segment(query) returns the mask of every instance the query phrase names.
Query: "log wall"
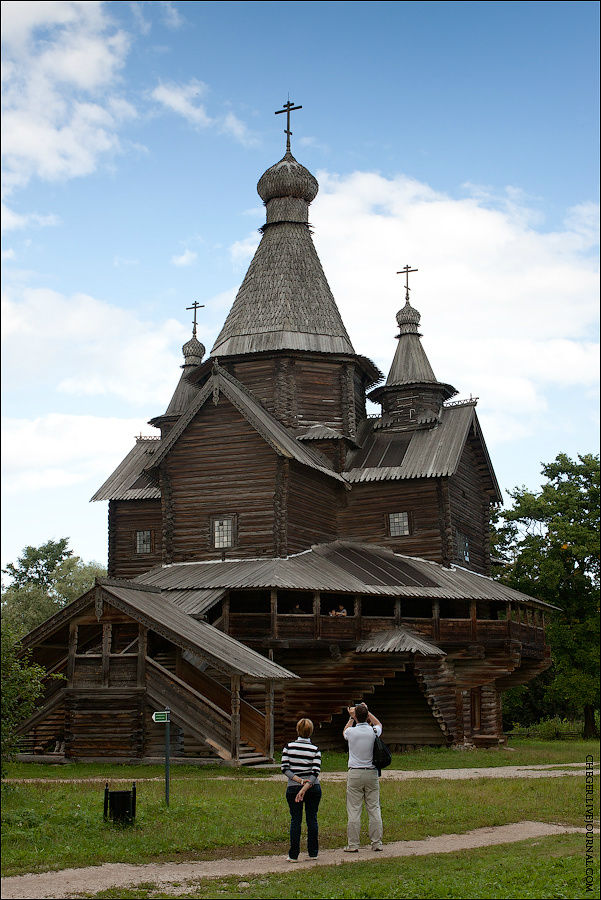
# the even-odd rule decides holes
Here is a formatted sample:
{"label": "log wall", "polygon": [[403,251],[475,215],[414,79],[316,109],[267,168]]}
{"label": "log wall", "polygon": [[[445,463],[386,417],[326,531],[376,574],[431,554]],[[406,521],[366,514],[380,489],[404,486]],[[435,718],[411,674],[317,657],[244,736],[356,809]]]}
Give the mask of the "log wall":
{"label": "log wall", "polygon": [[[338,529],[340,538],[377,543],[396,552],[441,562],[443,551],[436,479],[418,479],[405,481],[382,481],[354,484],[346,499],[346,506],[339,510]],[[411,533],[401,537],[391,537],[388,532],[388,514],[395,512],[409,512]]]}
{"label": "log wall", "polygon": [[[488,529],[490,510],[490,501],[478,470],[478,460],[472,442],[468,441],[464,448],[456,474],[449,478],[449,498],[451,522],[454,538],[453,559],[463,566],[479,573],[490,574],[490,553]],[[457,532],[466,536],[469,542],[469,563],[464,561],[457,551]]]}
{"label": "log wall", "polygon": [[241,557],[251,557],[275,551],[274,521],[274,487],[277,469],[277,457],[274,450],[257,433],[227,399],[220,395],[218,405],[207,402],[173,447],[163,464],[162,483],[168,483],[168,490],[163,490],[165,545],[164,563],[220,558],[221,551],[211,546],[210,521],[212,516],[233,516],[237,518],[237,544],[225,552]]}
{"label": "log wall", "polygon": [[308,548],[314,544],[336,540],[336,509],[340,502],[339,496],[345,492],[344,486],[340,485],[331,478],[293,462],[290,465],[290,471],[287,502],[287,525],[288,553],[295,553]]}
{"label": "log wall", "polygon": [[[134,578],[161,563],[162,553],[162,524],[160,500],[114,500],[109,502],[109,526],[108,573],[109,577]],[[151,531],[151,552],[142,554],[136,553],[136,531]]]}

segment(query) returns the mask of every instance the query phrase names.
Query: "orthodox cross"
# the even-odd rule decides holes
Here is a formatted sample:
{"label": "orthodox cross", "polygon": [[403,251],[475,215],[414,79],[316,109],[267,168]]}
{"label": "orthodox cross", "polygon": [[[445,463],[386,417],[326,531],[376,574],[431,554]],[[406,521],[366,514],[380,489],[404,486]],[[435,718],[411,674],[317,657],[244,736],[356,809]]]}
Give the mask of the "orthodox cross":
{"label": "orthodox cross", "polygon": [[409,274],[420,270],[416,269],[411,269],[408,263],[404,268],[396,274],[401,274],[405,273],[406,277],[405,290],[405,294],[406,302],[409,303],[409,291],[410,291],[408,278]]}
{"label": "orthodox cross", "polygon": [[289,152],[291,148],[290,138],[292,133],[290,129],[290,115],[291,111],[302,109],[302,105],[294,106],[293,102],[288,99],[287,103],[283,104],[283,108],[281,110],[275,111],[275,114],[280,114],[286,112],[287,116],[287,126],[284,132],[287,136],[286,148]]}
{"label": "orthodox cross", "polygon": [[188,310],[194,310],[193,332],[193,336],[196,337],[197,325],[197,310],[200,308],[204,308],[204,304],[200,304],[196,300],[191,307],[185,308]]}

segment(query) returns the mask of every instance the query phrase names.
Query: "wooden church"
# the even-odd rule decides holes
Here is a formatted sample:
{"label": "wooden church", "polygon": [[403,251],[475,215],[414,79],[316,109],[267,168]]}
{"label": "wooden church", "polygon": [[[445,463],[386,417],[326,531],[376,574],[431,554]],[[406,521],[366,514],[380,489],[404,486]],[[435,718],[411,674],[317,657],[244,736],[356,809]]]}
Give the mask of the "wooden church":
{"label": "wooden church", "polygon": [[[171,708],[172,755],[189,761],[214,759],[246,764],[269,758],[292,735],[299,716],[312,718],[321,748],[340,747],[345,707],[364,699],[384,723],[386,741],[396,749],[424,745],[497,745],[502,741],[501,696],[505,689],[529,680],[550,664],[543,623],[547,605],[490,579],[489,512],[501,496],[472,400],[454,402],[455,388],[437,379],[421,343],[419,312],[407,300],[397,315],[397,342],[387,378],[352,346],[313,243],[307,212],[318,191],[317,180],[291,155],[289,123],[286,154],[260,177],[257,190],[267,209],[262,239],[209,357],[195,335],[184,345],[182,373],[168,408],[150,421],[158,435],[141,438],[92,499],[108,502],[108,578],[28,634],[23,643],[50,674],[41,706],[22,728],[24,750],[76,759],[155,759],[162,751],[163,731],[151,719],[153,709]],[[382,409],[378,416],[366,414],[366,396]]]}

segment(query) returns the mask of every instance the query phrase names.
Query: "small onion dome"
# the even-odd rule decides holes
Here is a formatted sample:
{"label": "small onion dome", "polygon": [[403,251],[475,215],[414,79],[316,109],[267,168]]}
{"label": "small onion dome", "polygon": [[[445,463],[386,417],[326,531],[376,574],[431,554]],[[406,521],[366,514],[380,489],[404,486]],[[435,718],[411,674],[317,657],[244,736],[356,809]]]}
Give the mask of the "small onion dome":
{"label": "small onion dome", "polygon": [[194,334],[193,337],[183,345],[182,350],[185,360],[184,365],[198,365],[200,364],[205,353],[205,348],[203,344],[197,340],[196,336]]}
{"label": "small onion dome", "polygon": [[421,317],[420,313],[410,305],[408,299],[407,300],[403,308],[397,313],[396,318],[401,334],[408,333],[417,333]]}
{"label": "small onion dome", "polygon": [[308,203],[314,199],[318,192],[319,186],[314,176],[287,151],[284,157],[278,162],[267,170],[261,177],[257,185],[257,190],[264,203],[275,198],[290,197],[301,199]]}

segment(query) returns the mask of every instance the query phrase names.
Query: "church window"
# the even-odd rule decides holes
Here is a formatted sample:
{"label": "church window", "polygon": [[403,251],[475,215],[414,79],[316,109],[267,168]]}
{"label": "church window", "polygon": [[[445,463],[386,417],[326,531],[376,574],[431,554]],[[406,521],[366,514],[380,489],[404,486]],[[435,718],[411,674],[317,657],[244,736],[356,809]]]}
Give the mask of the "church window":
{"label": "church window", "polygon": [[152,553],[152,532],[149,530],[140,530],[136,532],[136,553],[141,554]]}
{"label": "church window", "polygon": [[470,549],[468,537],[461,532],[457,531],[456,535],[457,539],[457,551],[458,559],[463,562],[468,563],[470,562]]}
{"label": "church window", "polygon": [[216,549],[223,549],[235,546],[236,532],[236,521],[235,516],[224,516],[222,517],[211,517],[211,544]]}
{"label": "church window", "polygon": [[389,533],[391,537],[395,537],[408,535],[410,532],[409,516],[408,512],[397,512],[389,514]]}

